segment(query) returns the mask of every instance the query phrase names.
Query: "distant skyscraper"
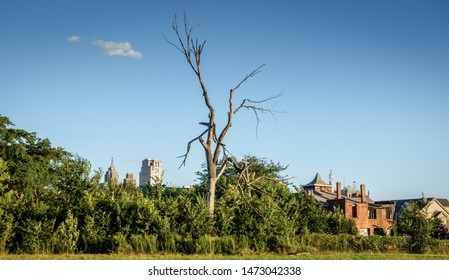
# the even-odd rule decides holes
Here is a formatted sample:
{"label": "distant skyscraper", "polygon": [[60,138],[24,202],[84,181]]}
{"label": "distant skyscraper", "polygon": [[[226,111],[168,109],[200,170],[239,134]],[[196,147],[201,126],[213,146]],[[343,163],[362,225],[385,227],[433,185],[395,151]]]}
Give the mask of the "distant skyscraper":
{"label": "distant skyscraper", "polygon": [[162,178],[163,174],[162,167],[162,162],[159,160],[157,160],[146,159],[142,161],[142,165],[141,170],[139,174],[139,186],[145,186],[147,181],[150,186],[156,185],[158,183],[162,183]]}
{"label": "distant skyscraper", "polygon": [[105,183],[109,183],[110,182],[114,179],[116,182],[117,184],[119,181],[119,174],[116,168],[115,167],[113,161],[113,157],[111,160],[111,165],[108,169],[108,170],[105,175]]}
{"label": "distant skyscraper", "polygon": [[123,182],[124,187],[125,186],[130,185],[128,186],[136,187],[136,179],[134,178],[134,174],[132,173],[126,173],[126,176]]}

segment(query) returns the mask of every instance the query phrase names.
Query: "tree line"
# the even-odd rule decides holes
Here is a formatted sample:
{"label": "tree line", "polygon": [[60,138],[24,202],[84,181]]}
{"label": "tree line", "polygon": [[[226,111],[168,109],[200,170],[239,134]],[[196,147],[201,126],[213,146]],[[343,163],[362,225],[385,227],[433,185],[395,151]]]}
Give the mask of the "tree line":
{"label": "tree line", "polygon": [[214,250],[233,252],[244,250],[263,252],[280,252],[292,250],[295,238],[301,234],[314,233],[355,233],[354,224],[343,216],[341,212],[327,212],[311,197],[302,192],[292,192],[280,175],[285,168],[281,165],[254,157],[246,157],[245,162],[251,168],[246,171],[248,176],[258,178],[257,184],[244,184],[239,173],[229,166],[217,184],[217,202],[213,219],[211,220],[206,198],[208,189],[207,171],[197,172],[201,183],[189,189],[168,188],[160,184],[143,189],[126,186],[113,182],[100,185],[101,171],[91,172],[91,165],[87,160],[62,149],[53,147],[48,139],[41,139],[36,134],[15,128],[7,117],[0,116],[0,252],[9,253],[82,253],[139,252],[171,252],[196,253]]}
{"label": "tree line", "polygon": [[187,189],[167,187],[160,184],[143,189],[123,185],[113,181],[107,184],[100,184],[101,170],[92,173],[89,161],[62,149],[53,147],[48,139],[40,139],[36,134],[15,128],[8,118],[0,115],[0,253],[164,253],[181,253],[185,254],[208,253],[234,254],[241,253],[295,253],[303,251],[332,250],[352,251],[367,250],[377,251],[400,250],[414,252],[424,252],[429,249],[447,252],[449,246],[430,238],[441,225],[434,219],[428,220],[414,206],[405,211],[397,225],[397,231],[404,236],[386,236],[366,238],[358,236],[353,221],[345,218],[341,210],[336,208],[328,212],[310,195],[288,184],[281,174],[286,168],[279,164],[252,156],[246,156],[239,166],[246,166],[246,170],[235,170],[235,165],[229,165],[217,182],[215,211],[212,217],[207,203],[208,181],[207,166],[198,172],[199,184]]}

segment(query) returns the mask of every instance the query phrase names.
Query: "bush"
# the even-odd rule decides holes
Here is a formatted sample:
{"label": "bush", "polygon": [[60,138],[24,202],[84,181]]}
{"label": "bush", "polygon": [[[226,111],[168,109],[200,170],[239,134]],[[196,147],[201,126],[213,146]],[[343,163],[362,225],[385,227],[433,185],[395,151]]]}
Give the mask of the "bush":
{"label": "bush", "polygon": [[58,253],[75,253],[77,250],[77,244],[79,236],[79,232],[77,228],[78,220],[74,218],[71,212],[69,212],[66,219],[60,224],[55,232],[54,232],[51,240],[53,252]]}
{"label": "bush", "polygon": [[372,236],[368,237],[362,236],[357,236],[346,234],[331,235],[327,234],[309,234],[297,237],[298,250],[308,252],[371,252],[375,253],[392,252],[403,252],[406,247],[407,239],[399,236]]}
{"label": "bush", "polygon": [[133,252],[133,247],[128,242],[125,234],[121,233],[118,233],[114,235],[112,239],[112,246],[113,244],[112,250],[113,252],[118,253],[128,254]]}
{"label": "bush", "polygon": [[410,253],[423,253],[427,252],[430,248],[431,240],[431,235],[433,232],[431,221],[428,220],[425,215],[420,206],[416,203],[408,203],[399,216],[397,225],[398,233],[405,235],[407,238],[407,248]]}
{"label": "bush", "polygon": [[0,253],[7,253],[8,251],[9,243],[13,234],[14,223],[14,217],[0,209]]}
{"label": "bush", "polygon": [[53,232],[54,220],[48,221],[38,221],[31,219],[27,219],[22,229],[21,233],[22,241],[19,251],[24,253],[35,254],[44,254],[50,252],[52,232]]}
{"label": "bush", "polygon": [[449,254],[449,240],[439,240],[433,239],[430,246],[430,250],[432,253]]}
{"label": "bush", "polygon": [[227,254],[232,255],[230,254],[235,254],[236,252],[237,245],[233,236],[224,236],[217,238],[215,241],[215,246],[216,250],[215,251],[216,253]]}
{"label": "bush", "polygon": [[112,242],[111,238],[108,237],[104,229],[100,225],[96,223],[95,219],[91,216],[87,216],[85,220],[85,224],[81,230],[81,234],[82,250],[86,253],[109,253],[113,250]]}
{"label": "bush", "polygon": [[198,242],[197,252],[201,254],[213,254],[215,251],[215,237],[213,237],[208,235],[204,235],[199,237]]}

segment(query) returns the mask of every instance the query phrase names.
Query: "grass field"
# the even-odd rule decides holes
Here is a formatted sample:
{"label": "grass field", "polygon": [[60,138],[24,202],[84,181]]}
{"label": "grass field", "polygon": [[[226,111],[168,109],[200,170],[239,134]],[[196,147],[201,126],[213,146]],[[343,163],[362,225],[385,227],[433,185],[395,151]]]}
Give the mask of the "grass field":
{"label": "grass field", "polygon": [[63,254],[25,255],[27,254],[0,254],[0,260],[449,260],[449,255],[435,254],[404,254],[384,253],[380,254],[372,253],[322,253],[320,254],[309,254],[287,255],[268,254],[256,255],[191,255],[169,254],[165,255],[161,254],[152,255],[148,254]]}

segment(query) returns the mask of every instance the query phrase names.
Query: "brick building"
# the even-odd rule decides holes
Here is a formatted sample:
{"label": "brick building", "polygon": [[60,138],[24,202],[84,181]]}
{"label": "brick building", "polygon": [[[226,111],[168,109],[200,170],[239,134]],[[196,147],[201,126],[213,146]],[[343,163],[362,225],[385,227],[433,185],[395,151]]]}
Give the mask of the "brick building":
{"label": "brick building", "polygon": [[123,185],[126,186],[130,186],[135,188],[136,186],[136,179],[134,178],[134,174],[132,173],[126,173],[125,179],[123,181]]}
{"label": "brick building", "polygon": [[364,184],[360,185],[360,192],[347,196],[343,195],[342,192],[341,183],[337,181],[335,192],[331,181],[329,184],[323,181],[318,173],[310,183],[302,186],[304,190],[311,194],[318,202],[329,210],[336,206],[342,209],[346,218],[354,220],[359,234],[367,236],[377,234],[389,234],[393,221],[393,216],[395,208],[394,204],[385,204],[377,203],[370,199],[366,194],[366,188]]}

